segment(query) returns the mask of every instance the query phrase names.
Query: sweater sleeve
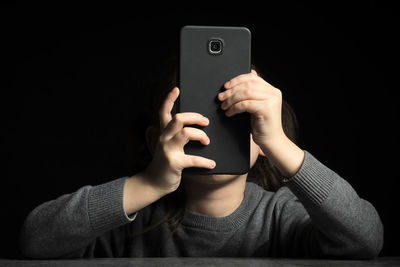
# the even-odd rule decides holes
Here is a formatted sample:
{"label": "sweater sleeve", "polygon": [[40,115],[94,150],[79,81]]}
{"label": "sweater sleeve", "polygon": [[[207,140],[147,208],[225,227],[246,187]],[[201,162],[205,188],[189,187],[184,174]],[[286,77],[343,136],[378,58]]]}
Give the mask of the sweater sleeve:
{"label": "sweater sleeve", "polygon": [[305,150],[305,159],[298,173],[293,177],[285,181],[286,185],[294,194],[293,198],[285,203],[280,203],[279,223],[283,226],[280,232],[280,242],[284,256],[290,256],[342,258],[375,258],[383,247],[383,226],[377,212],[371,203],[359,197],[351,185],[334,172],[320,162]]}
{"label": "sweater sleeve", "polygon": [[[63,195],[54,200],[46,202],[35,208],[26,218],[21,230],[20,239],[20,248],[23,255],[29,258],[71,258],[84,257],[86,253],[92,253],[96,244],[96,238],[111,230],[135,220],[136,213],[130,216],[126,214],[123,208],[123,193],[126,176],[110,182],[95,186],[85,186],[73,193]],[[107,248],[103,248],[103,251],[111,251]],[[103,246],[108,244],[101,242]]]}

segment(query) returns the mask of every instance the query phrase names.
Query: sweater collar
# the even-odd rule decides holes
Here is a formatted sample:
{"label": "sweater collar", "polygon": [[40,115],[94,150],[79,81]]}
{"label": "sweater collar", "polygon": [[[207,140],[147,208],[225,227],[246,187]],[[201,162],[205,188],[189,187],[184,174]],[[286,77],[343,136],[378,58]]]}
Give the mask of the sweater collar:
{"label": "sweater collar", "polygon": [[244,197],[240,205],[234,212],[227,216],[223,217],[216,217],[199,214],[186,209],[184,217],[182,223],[183,226],[196,228],[211,231],[224,232],[228,232],[238,228],[246,222],[249,218],[251,214],[254,210],[254,206],[256,205],[256,199],[259,198],[260,191],[256,189],[259,187],[255,184],[250,182],[246,182],[246,187],[244,193]]}

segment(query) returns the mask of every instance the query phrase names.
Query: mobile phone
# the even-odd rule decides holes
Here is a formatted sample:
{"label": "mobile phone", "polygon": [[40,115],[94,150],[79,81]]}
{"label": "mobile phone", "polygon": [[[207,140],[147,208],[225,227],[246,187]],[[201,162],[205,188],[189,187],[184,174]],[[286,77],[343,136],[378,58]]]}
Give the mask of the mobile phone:
{"label": "mobile phone", "polygon": [[197,125],[186,125],[186,127],[194,127],[204,130],[210,139],[210,145],[204,145],[197,141],[190,140],[184,147],[185,154],[196,155],[211,159],[216,162],[216,167],[211,169],[193,167],[183,169],[183,174],[243,174],[249,171],[250,163],[250,114],[246,112],[227,117],[224,110],[220,107],[222,102],[218,99],[218,93],[225,91],[224,83],[241,74],[249,73],[251,69],[251,34],[248,28],[241,27],[191,26],[185,26],[181,29],[180,42],[179,79],[180,94],[178,108],[179,112],[197,112],[210,119],[209,125],[204,127]]}

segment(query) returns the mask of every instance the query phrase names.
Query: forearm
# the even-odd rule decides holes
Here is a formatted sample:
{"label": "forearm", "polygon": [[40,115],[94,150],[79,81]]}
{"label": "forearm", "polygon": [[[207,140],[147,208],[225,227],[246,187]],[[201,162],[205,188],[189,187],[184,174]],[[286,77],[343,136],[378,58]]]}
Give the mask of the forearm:
{"label": "forearm", "polygon": [[44,203],[33,210],[26,219],[22,228],[20,238],[21,249],[24,256],[31,258],[83,257],[85,251],[88,246],[94,242],[96,238],[106,232],[116,228],[133,220],[126,215],[123,206],[123,191],[125,178],[121,178],[107,183],[95,186],[85,186],[73,193],[63,195],[56,199]]}
{"label": "forearm", "polygon": [[[83,254],[85,248],[94,237],[91,236],[91,232],[90,222],[87,215],[87,202],[90,188],[86,186],[80,189],[76,193],[61,196],[57,199],[46,202],[35,208],[26,219],[22,228],[20,239],[21,249],[23,256],[31,258],[57,258],[75,251],[79,254]],[[81,251],[76,250],[81,249]]]}
{"label": "forearm", "polygon": [[284,135],[277,137],[273,142],[269,142],[268,145],[261,144],[260,147],[263,152],[281,172],[285,177],[291,177],[295,175],[301,167],[304,160],[305,155],[303,150],[301,149],[288,138]]}
{"label": "forearm", "polygon": [[139,173],[126,179],[125,185],[124,187],[123,204],[125,212],[129,215],[134,213],[151,204],[159,199],[165,195],[158,190],[155,189],[148,181],[144,173]]}
{"label": "forearm", "polygon": [[302,235],[312,238],[303,241],[310,241],[306,244],[318,244],[318,248],[322,251],[323,255],[328,256],[358,258],[373,258],[378,254],[382,246],[383,240],[383,227],[378,214],[374,207],[367,201],[360,198],[350,184],[343,179],[336,173],[314,158],[310,153],[306,152],[304,161],[301,168],[295,175],[285,183],[298,198],[307,211],[311,218],[312,223],[315,227],[312,228],[314,232]]}

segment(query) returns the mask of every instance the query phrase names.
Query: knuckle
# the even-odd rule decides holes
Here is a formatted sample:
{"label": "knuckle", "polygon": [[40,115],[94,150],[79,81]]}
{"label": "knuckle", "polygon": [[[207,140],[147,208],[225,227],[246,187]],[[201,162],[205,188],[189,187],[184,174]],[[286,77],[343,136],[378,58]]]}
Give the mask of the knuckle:
{"label": "knuckle", "polygon": [[171,155],[167,154],[165,157],[165,160],[168,166],[173,166],[175,161],[175,158]]}
{"label": "knuckle", "polygon": [[280,93],[276,93],[273,98],[274,101],[277,102],[281,102],[282,96]]}
{"label": "knuckle", "polygon": [[163,154],[167,156],[169,154],[170,150],[170,148],[169,150],[166,144],[163,145],[162,146],[161,144],[160,149],[162,153]]}
{"label": "knuckle", "polygon": [[200,161],[197,157],[192,157],[191,160],[191,164],[193,165],[197,165],[201,162]]}
{"label": "knuckle", "polygon": [[265,104],[265,105],[267,109],[271,109],[272,108],[274,104],[270,101],[267,101]]}
{"label": "knuckle", "polygon": [[276,91],[276,95],[279,97],[282,97],[282,91],[280,89],[276,88],[275,93]]}
{"label": "knuckle", "polygon": [[247,88],[251,87],[252,85],[252,81],[251,80],[247,80],[244,82],[244,86]]}
{"label": "knuckle", "polygon": [[182,121],[182,115],[178,113],[176,114],[175,114],[173,118],[175,123],[178,123]]}
{"label": "knuckle", "polygon": [[243,92],[243,94],[245,97],[249,97],[251,94],[251,92],[250,88],[246,88]]}
{"label": "knuckle", "polygon": [[183,127],[185,128],[182,128],[181,133],[184,137],[188,137],[190,133],[190,131],[187,127]]}
{"label": "knuckle", "polygon": [[183,124],[183,118],[182,114],[179,113],[175,114],[172,118],[172,120],[171,120],[173,124]]}

